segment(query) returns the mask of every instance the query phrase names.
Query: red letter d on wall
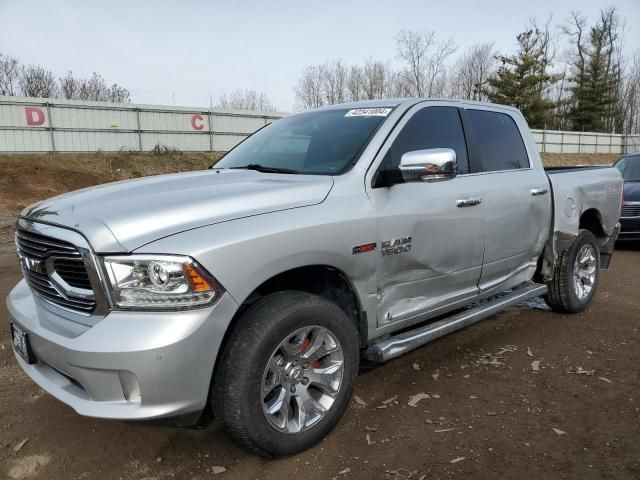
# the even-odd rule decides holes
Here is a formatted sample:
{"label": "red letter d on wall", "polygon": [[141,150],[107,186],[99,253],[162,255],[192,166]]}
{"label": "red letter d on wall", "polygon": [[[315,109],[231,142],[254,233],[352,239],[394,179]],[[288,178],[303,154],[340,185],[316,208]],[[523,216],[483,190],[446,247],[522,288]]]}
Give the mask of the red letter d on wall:
{"label": "red letter d on wall", "polygon": [[40,126],[44,124],[45,120],[45,114],[43,110],[39,108],[35,107],[25,107],[26,120],[27,126]]}

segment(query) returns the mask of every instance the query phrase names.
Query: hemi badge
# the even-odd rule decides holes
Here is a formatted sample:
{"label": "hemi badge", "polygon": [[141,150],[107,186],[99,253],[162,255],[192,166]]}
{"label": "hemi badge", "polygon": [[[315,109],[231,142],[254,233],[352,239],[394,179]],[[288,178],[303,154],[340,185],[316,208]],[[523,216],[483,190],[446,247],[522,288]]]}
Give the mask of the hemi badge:
{"label": "hemi badge", "polygon": [[361,245],[353,247],[352,253],[355,255],[355,254],[373,251],[376,249],[376,243],[369,243],[367,244]]}

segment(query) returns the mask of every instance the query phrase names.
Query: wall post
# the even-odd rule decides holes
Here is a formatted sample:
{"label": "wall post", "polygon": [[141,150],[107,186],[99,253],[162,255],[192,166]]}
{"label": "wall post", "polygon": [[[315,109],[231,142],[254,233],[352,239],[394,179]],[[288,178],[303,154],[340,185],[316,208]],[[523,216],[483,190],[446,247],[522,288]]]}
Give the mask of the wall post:
{"label": "wall post", "polygon": [[45,105],[46,107],[49,126],[50,139],[51,145],[51,149],[52,153],[56,154],[55,140],[54,135],[52,118],[51,114],[50,103],[46,101]]}
{"label": "wall post", "polygon": [[213,153],[214,151],[214,142],[213,121],[213,112],[210,108],[208,117],[209,125],[209,136],[210,152]]}
{"label": "wall post", "polygon": [[138,147],[140,152],[143,152],[142,141],[141,127],[140,108],[136,107],[136,115],[137,125],[138,143]]}

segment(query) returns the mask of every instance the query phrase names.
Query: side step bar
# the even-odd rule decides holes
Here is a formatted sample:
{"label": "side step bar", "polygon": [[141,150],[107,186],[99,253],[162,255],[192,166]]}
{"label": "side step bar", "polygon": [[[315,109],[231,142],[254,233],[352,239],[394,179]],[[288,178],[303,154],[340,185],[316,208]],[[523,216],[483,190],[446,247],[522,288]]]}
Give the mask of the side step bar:
{"label": "side step bar", "polygon": [[376,362],[383,362],[399,356],[448,334],[476,323],[505,309],[509,308],[529,299],[541,296],[547,293],[547,286],[535,283],[527,283],[520,287],[506,294],[502,294],[484,301],[472,308],[418,328],[401,333],[386,339],[369,347],[366,354],[367,358]]}

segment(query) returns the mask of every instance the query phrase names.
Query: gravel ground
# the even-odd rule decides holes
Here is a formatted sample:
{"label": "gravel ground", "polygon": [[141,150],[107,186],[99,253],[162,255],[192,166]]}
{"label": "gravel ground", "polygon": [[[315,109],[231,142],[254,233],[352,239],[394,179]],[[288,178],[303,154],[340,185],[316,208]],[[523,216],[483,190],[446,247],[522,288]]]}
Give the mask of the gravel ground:
{"label": "gravel ground", "polygon": [[[13,357],[6,321],[0,328],[0,478],[61,480],[80,479],[211,479],[278,479],[302,476],[309,479],[499,478],[636,479],[640,477],[640,335],[640,308],[637,279],[640,268],[640,248],[616,251],[611,271],[603,272],[600,288],[591,309],[579,315],[565,316],[545,311],[536,303],[506,311],[465,330],[453,334],[387,364],[361,372],[356,389],[357,397],[334,432],[315,448],[294,457],[269,461],[246,454],[225,437],[216,421],[203,429],[178,429],[158,423],[128,423],[84,418],[39,389],[23,374]],[[13,253],[0,253],[0,297],[4,298],[20,276]],[[412,397],[422,393],[429,396],[410,407]],[[1,317],[8,317],[4,306]]]}
{"label": "gravel ground", "polygon": [[[500,314],[379,367],[361,371],[353,403],[334,432],[314,449],[291,458],[269,461],[246,454],[225,437],[216,421],[202,429],[177,429],[158,423],[129,423],[83,418],[38,388],[21,372],[13,356],[4,301],[0,312],[0,479],[105,479],[146,480],[168,478],[202,480],[214,477],[231,480],[284,478],[329,479],[535,478],[640,479],[640,339],[638,330],[640,319],[637,278],[640,270],[640,247],[616,252],[611,271],[603,272],[600,289],[590,310],[576,316],[551,314],[538,301]],[[216,158],[171,154],[158,157],[130,155],[0,157],[0,296],[3,300],[20,276],[13,248],[12,231],[17,213],[29,203],[63,192],[108,181],[155,173],[202,168]],[[546,165],[611,162],[611,156],[546,156]]]}

